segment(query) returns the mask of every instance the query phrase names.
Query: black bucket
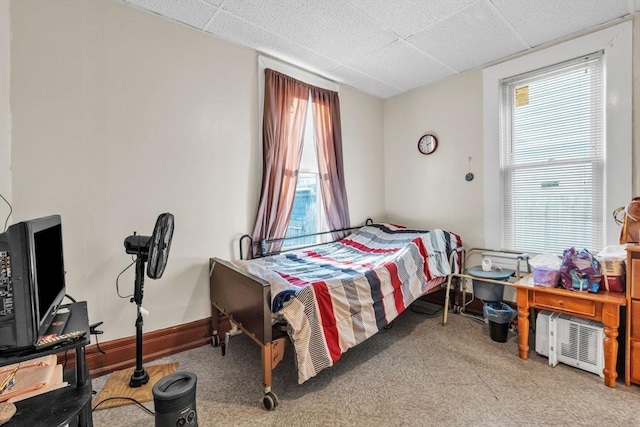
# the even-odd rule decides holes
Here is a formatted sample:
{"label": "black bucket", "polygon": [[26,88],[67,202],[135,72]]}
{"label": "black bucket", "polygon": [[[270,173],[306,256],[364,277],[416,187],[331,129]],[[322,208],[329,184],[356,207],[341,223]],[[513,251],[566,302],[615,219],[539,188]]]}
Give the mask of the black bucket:
{"label": "black bucket", "polygon": [[489,321],[490,332],[490,336],[493,341],[499,342],[503,343],[507,341],[509,327],[509,323],[500,323]]}
{"label": "black bucket", "polygon": [[484,315],[489,322],[490,330],[490,336],[493,341],[500,342],[507,342],[509,325],[516,315],[516,311],[508,305],[502,302],[490,302],[485,304],[483,310]]}

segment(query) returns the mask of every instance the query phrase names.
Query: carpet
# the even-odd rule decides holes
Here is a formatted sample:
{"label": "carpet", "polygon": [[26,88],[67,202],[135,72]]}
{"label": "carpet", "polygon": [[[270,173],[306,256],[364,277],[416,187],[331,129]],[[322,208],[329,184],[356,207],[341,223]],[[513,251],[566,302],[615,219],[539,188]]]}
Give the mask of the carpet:
{"label": "carpet", "polygon": [[155,383],[162,378],[177,371],[178,362],[165,364],[148,366],[144,367],[149,375],[149,382],[141,387],[133,388],[129,386],[130,378],[136,368],[132,368],[114,372],[109,378],[104,386],[94,399],[91,409],[96,410],[136,403],[133,401],[146,402],[154,400],[152,390]]}

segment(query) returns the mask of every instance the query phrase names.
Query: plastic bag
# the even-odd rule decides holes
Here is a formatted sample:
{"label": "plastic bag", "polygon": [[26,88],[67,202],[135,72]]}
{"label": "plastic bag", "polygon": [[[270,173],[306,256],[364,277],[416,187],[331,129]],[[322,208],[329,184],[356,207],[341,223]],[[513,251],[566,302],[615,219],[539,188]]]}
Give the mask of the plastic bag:
{"label": "plastic bag", "polygon": [[626,249],[628,245],[622,244],[624,245],[612,245],[604,247],[600,252],[596,255],[597,259],[614,259],[625,260],[627,255]]}
{"label": "plastic bag", "polygon": [[598,261],[588,250],[584,249],[578,251],[573,247],[564,250],[563,254],[562,263],[560,267],[561,284],[565,289],[582,291],[597,292],[600,286],[601,278],[601,274],[600,265]]}
{"label": "plastic bag", "polygon": [[537,255],[528,261],[532,268],[545,268],[549,270],[559,270],[561,265],[562,261],[557,255],[548,253]]}

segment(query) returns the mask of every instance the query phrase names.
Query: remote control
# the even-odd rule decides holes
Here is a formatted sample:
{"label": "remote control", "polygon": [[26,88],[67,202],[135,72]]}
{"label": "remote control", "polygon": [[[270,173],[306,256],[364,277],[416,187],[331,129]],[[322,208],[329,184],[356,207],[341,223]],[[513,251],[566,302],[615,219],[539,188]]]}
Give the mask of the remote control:
{"label": "remote control", "polygon": [[46,348],[74,341],[79,339],[85,335],[87,331],[74,331],[72,332],[66,333],[59,335],[46,335],[42,336],[34,346],[36,350],[40,350]]}

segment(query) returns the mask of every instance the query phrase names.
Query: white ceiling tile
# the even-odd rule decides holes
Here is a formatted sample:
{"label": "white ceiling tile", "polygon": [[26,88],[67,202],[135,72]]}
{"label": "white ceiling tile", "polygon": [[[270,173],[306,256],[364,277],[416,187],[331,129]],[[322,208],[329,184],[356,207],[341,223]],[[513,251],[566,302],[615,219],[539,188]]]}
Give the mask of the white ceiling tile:
{"label": "white ceiling tile", "polygon": [[453,74],[503,58],[533,46],[573,34],[640,9],[640,0],[294,0],[118,0],[206,31],[220,38],[258,51],[325,76],[332,78],[378,97],[385,98],[434,82]]}
{"label": "white ceiling tile", "polygon": [[216,10],[215,6],[204,3],[199,0],[125,0],[130,4],[134,5],[177,21],[197,28],[202,29],[213,15]]}
{"label": "white ceiling tile", "polygon": [[359,72],[348,67],[344,67],[332,73],[334,80],[345,84],[377,97],[384,99],[404,92],[403,90],[388,85]]}
{"label": "white ceiling tile", "polygon": [[283,38],[261,29],[236,17],[224,11],[220,11],[205,30],[220,38],[240,45],[249,47],[292,64],[300,66],[311,71],[330,72],[339,69],[342,65]]}
{"label": "white ceiling tile", "polygon": [[370,76],[405,90],[411,90],[434,82],[453,74],[452,70],[435,61],[416,49],[410,46],[405,42],[400,40],[357,60],[348,63],[349,66]]}
{"label": "white ceiling tile", "polygon": [[625,15],[629,13],[629,4],[627,0],[539,0],[535,1],[491,0],[496,7],[526,41],[533,47],[555,39],[572,34]]}
{"label": "white ceiling tile", "polygon": [[365,55],[393,41],[397,38],[392,32],[381,28],[367,15],[352,5],[341,0],[298,0],[294,2],[275,0],[250,1],[242,0],[228,0],[223,4],[222,8],[264,29],[306,46],[310,49],[340,62],[359,56]]}
{"label": "white ceiling tile", "polygon": [[362,10],[382,25],[403,37],[408,36],[426,27],[469,4],[476,0],[433,0],[429,1],[419,0],[397,0],[393,1],[375,0],[350,0],[354,5]]}
{"label": "white ceiling tile", "polygon": [[525,45],[515,36],[513,32],[492,9],[484,2],[478,2],[408,38],[407,41],[436,59],[458,71],[464,71],[510,55],[525,49]]}

